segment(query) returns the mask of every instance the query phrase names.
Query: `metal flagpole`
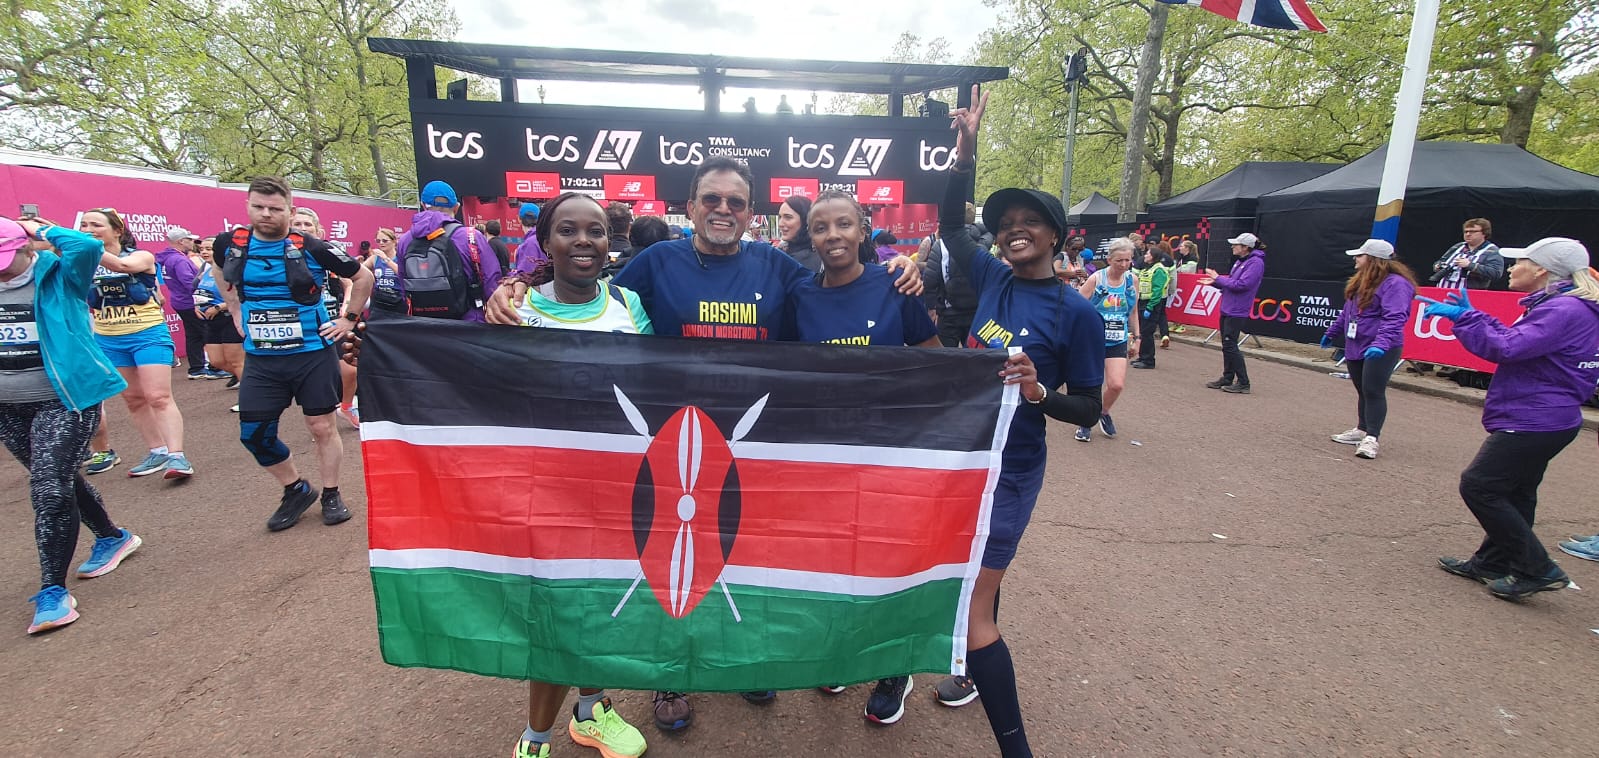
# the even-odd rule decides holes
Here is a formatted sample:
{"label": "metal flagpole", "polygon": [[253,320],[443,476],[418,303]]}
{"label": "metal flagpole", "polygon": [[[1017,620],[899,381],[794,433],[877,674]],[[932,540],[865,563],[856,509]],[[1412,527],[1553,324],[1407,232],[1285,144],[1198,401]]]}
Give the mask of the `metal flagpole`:
{"label": "metal flagpole", "polygon": [[1088,48],[1083,47],[1076,53],[1068,57],[1064,64],[1065,75],[1070,94],[1069,111],[1061,193],[1060,197],[1063,204],[1068,208],[1072,205],[1071,192],[1076,134],[1076,126],[1079,103],[1079,86],[1086,73],[1086,57]]}
{"label": "metal flagpole", "polygon": [[1416,0],[1402,79],[1396,102],[1396,108],[1371,236],[1396,244],[1403,203],[1427,77],[1439,9],[1439,0]]}

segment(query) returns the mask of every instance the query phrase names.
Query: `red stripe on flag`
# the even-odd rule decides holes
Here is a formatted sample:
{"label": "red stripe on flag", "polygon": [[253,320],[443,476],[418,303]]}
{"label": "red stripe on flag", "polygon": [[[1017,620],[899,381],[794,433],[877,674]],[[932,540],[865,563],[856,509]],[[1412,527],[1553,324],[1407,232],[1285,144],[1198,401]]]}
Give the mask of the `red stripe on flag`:
{"label": "red stripe on flag", "polygon": [[1205,10],[1228,18],[1249,23],[1250,19],[1240,17],[1242,10],[1242,0],[1202,0],[1200,7]]}
{"label": "red stripe on flag", "polygon": [[[638,559],[633,529],[633,489],[643,455],[518,446],[421,446],[394,440],[363,441],[369,504],[370,548],[379,549],[441,548],[538,559]],[[968,563],[980,500],[987,481],[988,470],[944,470],[741,459],[736,464],[742,492],[740,526],[728,564],[871,577],[906,576],[938,565]],[[655,473],[659,487],[675,486],[675,473]],[[673,534],[652,534],[651,539],[673,540]]]}
{"label": "red stripe on flag", "polygon": [[1304,24],[1309,31],[1320,32],[1328,32],[1327,28],[1319,19],[1311,8],[1306,0],[1286,0],[1293,11]]}

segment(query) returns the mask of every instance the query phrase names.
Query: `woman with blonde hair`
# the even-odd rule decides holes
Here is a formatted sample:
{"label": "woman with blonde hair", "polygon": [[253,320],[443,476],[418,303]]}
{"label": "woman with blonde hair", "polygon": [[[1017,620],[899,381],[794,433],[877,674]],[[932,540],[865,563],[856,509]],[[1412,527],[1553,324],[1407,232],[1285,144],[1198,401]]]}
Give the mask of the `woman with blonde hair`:
{"label": "woman with blonde hair", "polygon": [[1564,571],[1551,560],[1533,530],[1538,488],[1550,460],[1574,440],[1582,425],[1581,403],[1593,395],[1599,372],[1599,273],[1590,268],[1589,251],[1576,239],[1544,238],[1525,248],[1501,248],[1502,256],[1519,260],[1510,273],[1509,289],[1530,294],[1520,301],[1526,312],[1510,326],[1472,307],[1466,289],[1450,292],[1446,302],[1417,297],[1428,304],[1423,315],[1451,319],[1458,344],[1473,354],[1499,365],[1484,402],[1482,423],[1489,436],[1460,478],[1459,492],[1487,536],[1472,558],[1441,557],[1442,570],[1487,584],[1490,592],[1501,599],[1519,600],[1533,593],[1564,588],[1570,582]]}
{"label": "woman with blonde hair", "polygon": [[1402,358],[1405,328],[1416,289],[1415,275],[1406,265],[1393,259],[1394,249],[1390,242],[1370,238],[1359,248],[1345,252],[1355,258],[1356,271],[1346,284],[1344,308],[1320,341],[1324,349],[1341,339],[1348,359],[1348,375],[1357,392],[1357,426],[1331,437],[1332,441],[1343,444],[1357,445],[1356,457],[1373,459],[1378,455],[1378,440],[1387,414],[1386,391],[1389,379]]}

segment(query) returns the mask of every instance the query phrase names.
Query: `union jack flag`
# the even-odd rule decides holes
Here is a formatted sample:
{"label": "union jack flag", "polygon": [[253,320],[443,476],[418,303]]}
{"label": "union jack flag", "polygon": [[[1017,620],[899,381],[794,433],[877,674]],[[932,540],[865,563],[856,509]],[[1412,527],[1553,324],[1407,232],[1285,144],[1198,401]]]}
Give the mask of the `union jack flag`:
{"label": "union jack flag", "polygon": [[1326,32],[1327,28],[1315,15],[1306,0],[1158,0],[1167,4],[1197,6],[1209,12],[1255,26],[1275,29]]}

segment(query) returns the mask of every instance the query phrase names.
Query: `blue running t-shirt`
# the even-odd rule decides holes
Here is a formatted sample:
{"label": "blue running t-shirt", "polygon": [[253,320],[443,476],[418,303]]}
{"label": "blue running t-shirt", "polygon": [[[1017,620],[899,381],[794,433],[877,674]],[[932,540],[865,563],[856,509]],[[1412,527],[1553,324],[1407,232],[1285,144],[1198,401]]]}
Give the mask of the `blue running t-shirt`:
{"label": "blue running t-shirt", "polygon": [[895,288],[895,275],[879,264],[867,264],[862,274],[854,281],[839,287],[822,287],[819,276],[808,277],[792,296],[791,303],[795,333],[800,342],[864,345],[916,345],[936,336],[937,331],[921,299],[902,294]]}
{"label": "blue running t-shirt", "polygon": [[[288,240],[262,241],[251,235],[244,272],[241,304],[246,353],[254,355],[279,355],[312,352],[331,345],[317,330],[331,317],[321,299],[312,305],[297,304],[292,297],[285,271]],[[313,281],[324,282],[328,271],[345,278],[355,276],[361,264],[324,240],[304,236],[304,260]],[[221,268],[224,264],[232,235],[220,235],[213,249],[214,266]]]}
{"label": "blue running t-shirt", "polygon": [[785,254],[766,243],[742,242],[739,253],[727,256],[696,254],[691,238],[658,242],[635,256],[613,280],[616,285],[634,291],[641,299],[658,335],[757,340],[776,340],[785,332],[787,298],[812,275],[809,271]]}

